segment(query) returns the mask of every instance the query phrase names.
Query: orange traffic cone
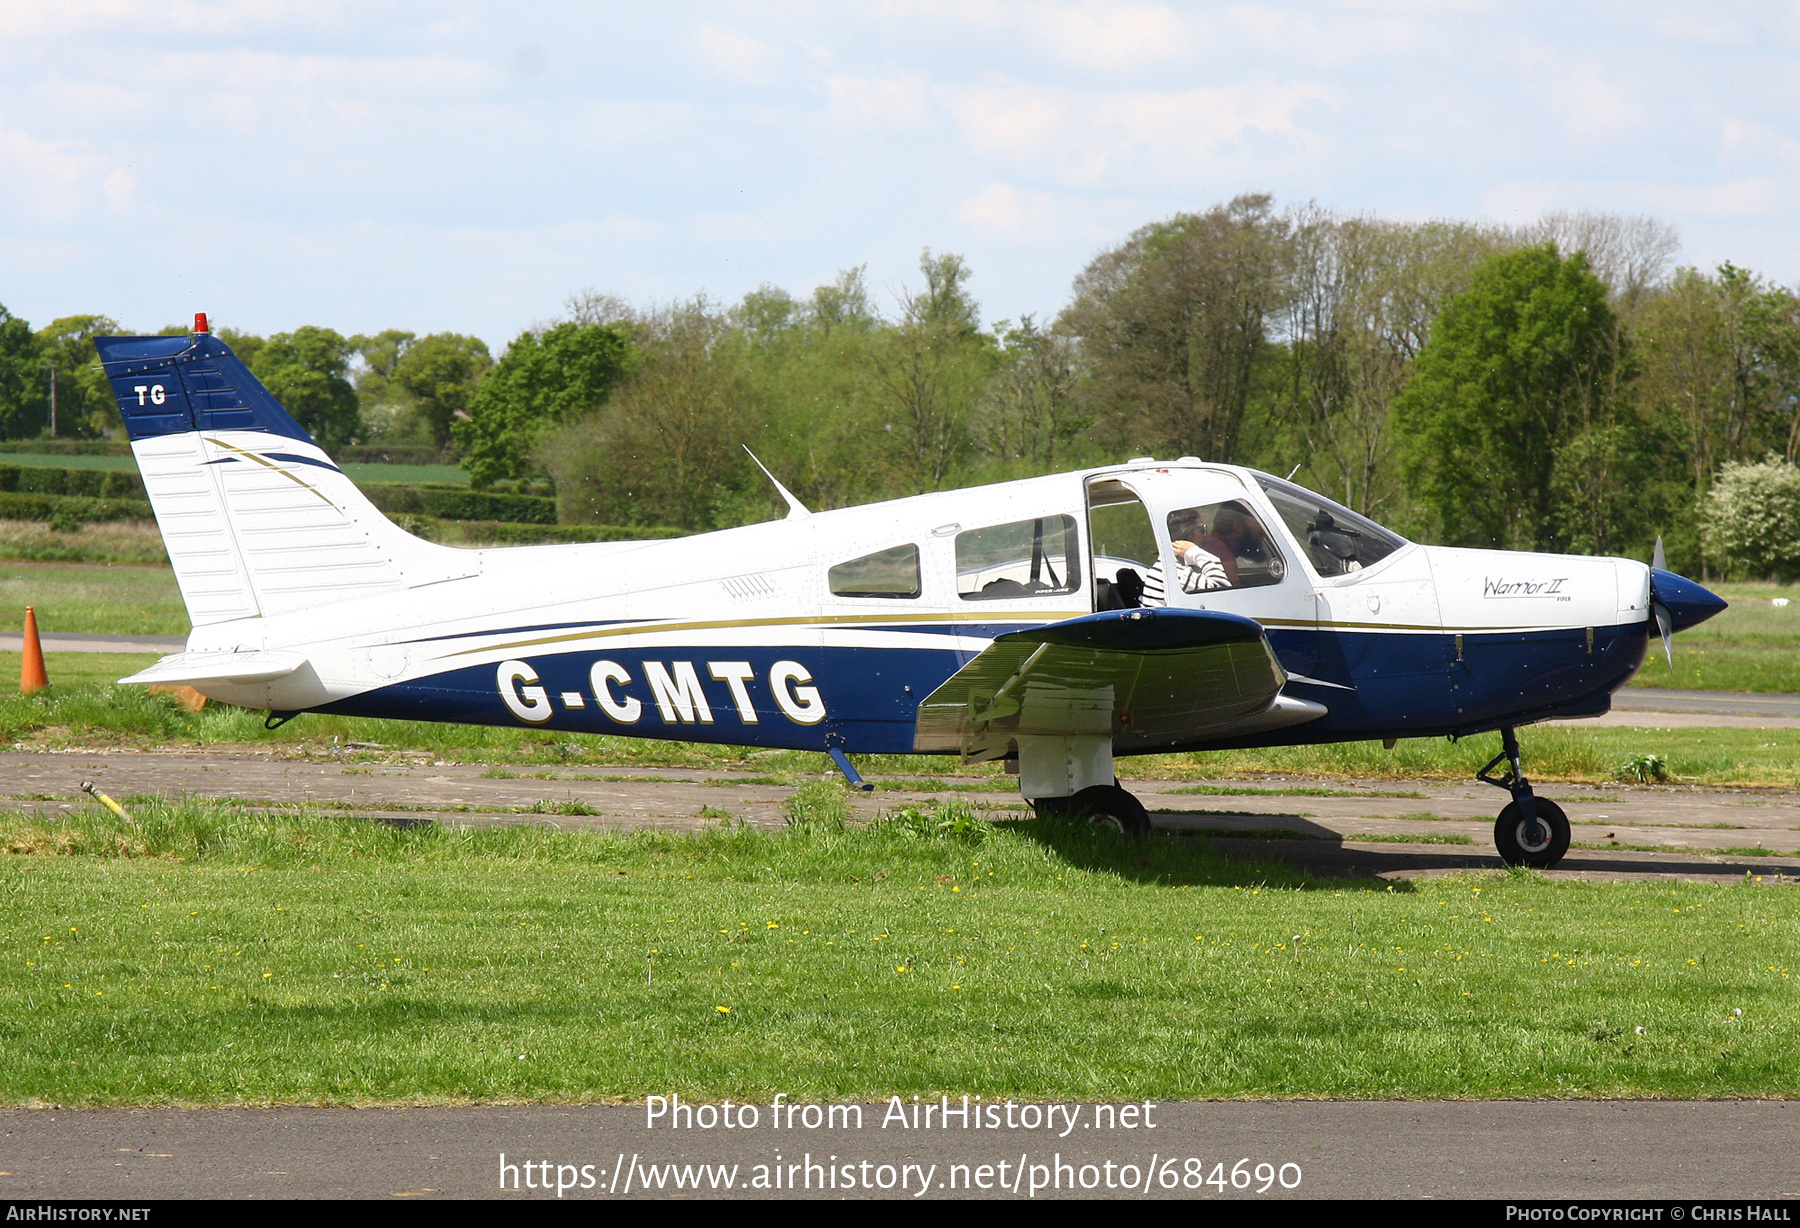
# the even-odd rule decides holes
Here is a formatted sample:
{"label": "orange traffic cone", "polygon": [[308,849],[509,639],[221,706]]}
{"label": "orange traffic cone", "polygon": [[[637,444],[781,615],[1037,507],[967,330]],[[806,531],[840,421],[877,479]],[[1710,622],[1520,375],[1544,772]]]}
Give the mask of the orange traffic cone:
{"label": "orange traffic cone", "polygon": [[34,609],[29,605],[25,613],[22,649],[21,694],[30,694],[46,688],[49,684]]}

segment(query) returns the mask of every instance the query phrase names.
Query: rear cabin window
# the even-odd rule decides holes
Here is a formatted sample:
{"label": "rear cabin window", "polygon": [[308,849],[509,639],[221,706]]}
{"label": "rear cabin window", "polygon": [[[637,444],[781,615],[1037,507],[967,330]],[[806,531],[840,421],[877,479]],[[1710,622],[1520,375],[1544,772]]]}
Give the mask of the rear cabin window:
{"label": "rear cabin window", "polygon": [[908,543],[854,559],[831,567],[828,576],[831,594],[841,597],[903,599],[918,598],[921,593],[920,553],[916,545]]}
{"label": "rear cabin window", "polygon": [[957,535],[955,545],[958,595],[965,600],[1010,600],[1076,592],[1079,587],[1079,550],[1074,517],[1056,515],[966,531]]}

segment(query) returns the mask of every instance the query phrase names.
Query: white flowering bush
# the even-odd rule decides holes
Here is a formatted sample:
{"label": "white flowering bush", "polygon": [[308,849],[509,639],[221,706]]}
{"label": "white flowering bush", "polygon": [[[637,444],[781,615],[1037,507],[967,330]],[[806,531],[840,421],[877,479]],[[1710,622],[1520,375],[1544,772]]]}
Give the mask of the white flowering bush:
{"label": "white flowering bush", "polygon": [[1702,507],[1701,529],[1708,556],[1725,564],[1734,575],[1750,578],[1772,577],[1787,581],[1800,577],[1800,467],[1773,458],[1758,463],[1728,463],[1723,466]]}

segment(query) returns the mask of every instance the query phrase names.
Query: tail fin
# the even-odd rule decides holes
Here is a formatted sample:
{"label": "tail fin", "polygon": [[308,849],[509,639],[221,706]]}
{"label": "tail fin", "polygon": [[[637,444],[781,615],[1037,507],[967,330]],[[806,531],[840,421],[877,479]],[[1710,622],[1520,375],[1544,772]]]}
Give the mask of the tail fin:
{"label": "tail fin", "polygon": [[345,600],[479,573],[479,555],[425,542],[388,521],[222,342],[206,332],[188,336],[95,338],[191,620],[196,627],[243,618],[284,614]]}

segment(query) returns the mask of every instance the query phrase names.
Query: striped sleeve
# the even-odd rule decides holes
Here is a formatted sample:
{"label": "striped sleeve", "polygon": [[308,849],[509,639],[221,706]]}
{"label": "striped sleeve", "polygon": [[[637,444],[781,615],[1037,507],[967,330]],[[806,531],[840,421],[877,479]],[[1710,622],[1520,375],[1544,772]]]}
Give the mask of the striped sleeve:
{"label": "striped sleeve", "polygon": [[1160,607],[1166,605],[1166,596],[1162,561],[1158,559],[1144,574],[1144,589],[1139,603],[1144,607]]}

